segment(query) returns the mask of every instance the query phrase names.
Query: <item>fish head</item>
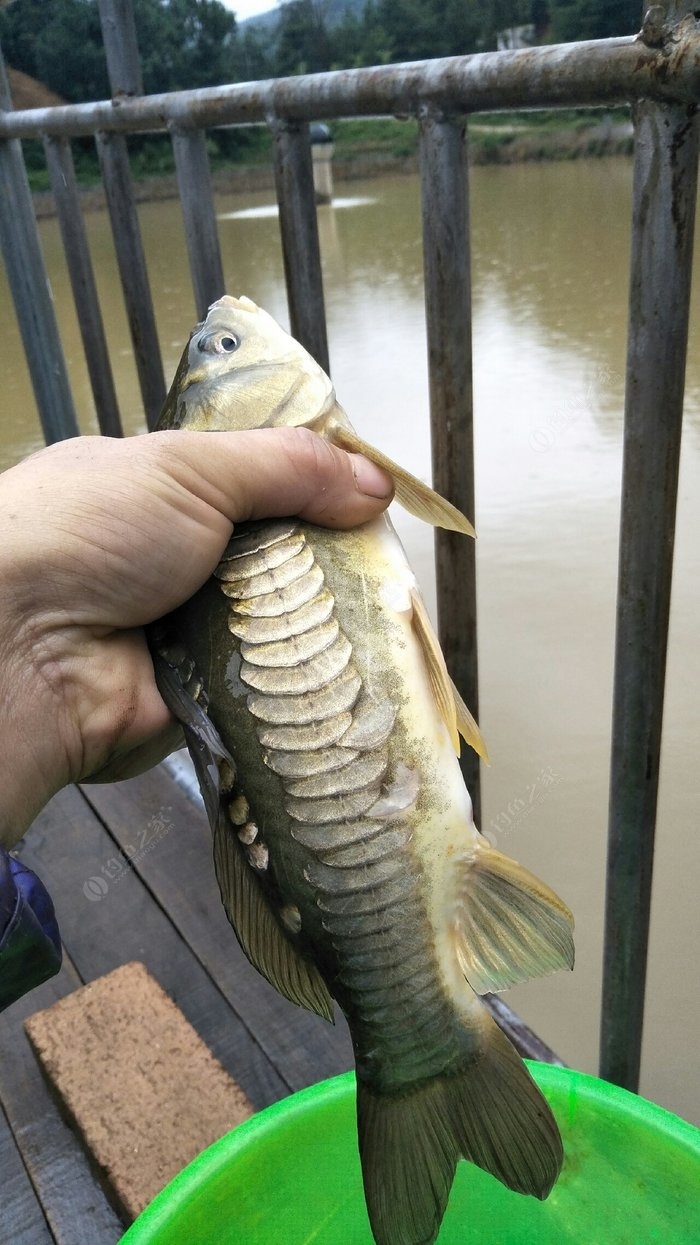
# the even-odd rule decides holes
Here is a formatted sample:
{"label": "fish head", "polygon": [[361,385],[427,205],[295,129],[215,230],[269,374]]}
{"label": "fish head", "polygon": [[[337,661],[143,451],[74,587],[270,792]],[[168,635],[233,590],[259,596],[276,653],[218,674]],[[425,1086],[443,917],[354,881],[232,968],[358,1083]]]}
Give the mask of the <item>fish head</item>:
{"label": "fish head", "polygon": [[209,431],[246,430],[268,427],[314,425],[336,402],[331,380],[308,352],[285,331],[271,316],[247,297],[224,296],[212,304],[204,321],[195,326],[179,365],[158,427]]}

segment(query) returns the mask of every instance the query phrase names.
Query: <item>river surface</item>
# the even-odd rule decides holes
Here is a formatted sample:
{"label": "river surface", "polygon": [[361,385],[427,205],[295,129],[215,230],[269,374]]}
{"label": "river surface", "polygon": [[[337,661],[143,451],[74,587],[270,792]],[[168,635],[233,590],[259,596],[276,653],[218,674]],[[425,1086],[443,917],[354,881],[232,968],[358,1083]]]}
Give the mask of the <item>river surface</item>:
{"label": "river surface", "polygon": [[[493,763],[484,776],[484,830],[507,852],[545,878],[571,904],[577,924],[577,970],[513,989],[507,999],[569,1064],[593,1072],[597,1064],[619,501],[631,182],[631,162],[608,160],[474,169],[472,183],[478,566],[481,722]],[[682,456],[641,1092],[700,1124],[700,1080],[697,1056],[700,845],[698,763],[700,687],[697,632],[700,602],[700,353],[696,349],[700,295],[696,282]],[[404,176],[340,185],[338,205],[319,209],[332,369],[339,396],[362,434],[424,479],[430,469],[418,182]],[[228,291],[247,294],[287,323],[278,228],[269,193],[217,202]],[[178,204],[145,204],[140,211],[168,382],[195,317]],[[139,395],[106,212],[88,218],[88,229],[125,427],[130,433],[143,430]],[[5,279],[0,273],[0,329],[3,345],[2,468],[42,442]],[[56,221],[41,222],[41,234],[83,431],[97,430]],[[395,517],[432,608],[432,533],[399,512]]]}

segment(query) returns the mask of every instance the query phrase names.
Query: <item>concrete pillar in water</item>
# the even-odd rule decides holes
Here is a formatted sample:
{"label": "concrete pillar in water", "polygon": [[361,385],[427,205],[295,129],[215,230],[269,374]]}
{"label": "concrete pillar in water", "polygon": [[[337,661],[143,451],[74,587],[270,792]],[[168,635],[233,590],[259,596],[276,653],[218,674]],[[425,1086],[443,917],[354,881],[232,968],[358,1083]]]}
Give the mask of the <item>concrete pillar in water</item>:
{"label": "concrete pillar in water", "polygon": [[311,123],[310,131],[315,197],[317,204],[331,203],[333,195],[332,159],[334,151],[334,143],[330,129],[327,125],[320,123]]}

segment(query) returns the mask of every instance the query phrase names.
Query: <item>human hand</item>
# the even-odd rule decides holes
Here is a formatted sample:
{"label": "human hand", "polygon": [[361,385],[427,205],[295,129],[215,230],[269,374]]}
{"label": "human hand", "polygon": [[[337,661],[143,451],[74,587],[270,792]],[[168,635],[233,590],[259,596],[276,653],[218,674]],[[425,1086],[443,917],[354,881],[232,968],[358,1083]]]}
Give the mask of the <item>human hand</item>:
{"label": "human hand", "polygon": [[304,428],[227,433],[162,432],[123,440],[84,436],[49,447],[0,475],[0,741],[5,779],[0,790],[0,842],[10,847],[60,786],[106,772],[123,777],[153,765],[179,743],[179,733],[159,695],[142,628],[188,599],[211,575],[237,521],[294,514],[328,527],[351,527],[374,518],[391,501],[391,479],[365,459],[337,449]]}

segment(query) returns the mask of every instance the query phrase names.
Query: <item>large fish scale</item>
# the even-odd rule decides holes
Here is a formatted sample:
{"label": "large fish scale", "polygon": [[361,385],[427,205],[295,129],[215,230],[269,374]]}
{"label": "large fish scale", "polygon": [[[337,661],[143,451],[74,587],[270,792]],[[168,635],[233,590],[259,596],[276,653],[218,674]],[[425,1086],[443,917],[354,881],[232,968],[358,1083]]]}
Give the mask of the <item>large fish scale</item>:
{"label": "large fish scale", "polygon": [[[372,818],[373,805],[380,809],[396,780],[397,767],[390,767],[388,747],[397,715],[393,704],[369,696],[352,661],[352,646],[335,613],[335,603],[302,528],[286,521],[278,526],[268,523],[261,527],[259,544],[253,528],[234,535],[215,573],[230,603],[229,629],[235,637],[246,636],[240,647],[244,658],[239,671],[266,765],[282,779],[291,836],[309,852],[303,875],[312,888],[322,928],[329,934],[335,954],[333,992],[339,997],[353,1028],[360,1075],[397,1089],[404,1080],[432,1076],[450,1064],[449,1007],[432,967],[431,947],[424,933],[407,942],[405,930],[428,930],[419,891],[420,869],[410,852],[410,828],[396,818],[403,799],[388,800],[392,815]],[[281,722],[288,731],[306,730],[301,747],[289,750],[288,740],[270,734],[270,722]],[[414,803],[418,784],[399,779],[409,790],[402,804]],[[366,955],[363,942],[371,925],[373,954]],[[382,943],[387,949],[378,974],[377,953]],[[315,584],[315,594],[308,596],[309,580]],[[269,624],[275,610],[274,640]]]}

